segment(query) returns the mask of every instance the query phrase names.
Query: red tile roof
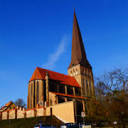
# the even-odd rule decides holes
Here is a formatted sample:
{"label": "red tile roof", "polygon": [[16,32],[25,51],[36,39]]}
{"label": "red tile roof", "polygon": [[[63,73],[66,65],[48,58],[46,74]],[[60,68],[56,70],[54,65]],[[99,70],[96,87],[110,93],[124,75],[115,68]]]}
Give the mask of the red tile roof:
{"label": "red tile roof", "polygon": [[[7,111],[5,110],[10,110],[11,108],[11,107],[15,108],[15,106],[14,103],[11,101],[9,101],[9,102],[4,105],[4,106],[0,108],[0,112]],[[14,107],[12,106],[13,105],[14,105]]]}
{"label": "red tile roof", "polygon": [[9,102],[4,105],[6,106],[8,106],[14,103],[11,101],[9,101]]}
{"label": "red tile roof", "polygon": [[75,79],[75,78],[70,76],[59,73],[45,69],[37,67],[34,72],[30,80],[30,81],[34,80],[38,80],[41,79],[45,80],[46,73],[48,73],[49,79],[58,81],[62,84],[73,86],[78,87],[80,87],[76,80]]}

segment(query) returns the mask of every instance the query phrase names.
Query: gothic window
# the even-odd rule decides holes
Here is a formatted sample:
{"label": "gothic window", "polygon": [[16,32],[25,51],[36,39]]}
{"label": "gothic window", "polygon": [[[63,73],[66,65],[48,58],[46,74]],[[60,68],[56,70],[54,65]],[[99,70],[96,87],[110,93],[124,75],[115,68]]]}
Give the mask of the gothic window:
{"label": "gothic window", "polygon": [[33,84],[31,82],[31,98],[33,94],[32,92]]}
{"label": "gothic window", "polygon": [[85,79],[83,79],[83,94],[86,94],[86,90],[85,83]]}
{"label": "gothic window", "polygon": [[56,82],[51,80],[49,82],[50,87],[49,85],[49,91],[52,92],[57,92],[57,86],[58,86]]}
{"label": "gothic window", "polygon": [[65,93],[65,86],[63,85],[58,85],[60,86],[59,91],[59,93]]}
{"label": "gothic window", "polygon": [[90,95],[92,95],[92,91],[91,88],[92,90],[91,85],[91,79],[89,82],[90,91]]}
{"label": "gothic window", "polygon": [[80,88],[75,88],[75,90],[76,96],[80,96]]}
{"label": "gothic window", "polygon": [[89,92],[88,87],[88,81],[86,79],[86,91],[88,96],[88,90]]}
{"label": "gothic window", "polygon": [[67,93],[71,95],[73,95],[73,88],[71,86],[67,86]]}
{"label": "gothic window", "polygon": [[35,87],[35,79],[33,82],[33,91],[34,89],[33,94],[33,106],[34,108],[36,104],[35,103],[35,90],[36,92]]}
{"label": "gothic window", "polygon": [[31,93],[32,95],[31,91],[32,87],[30,83],[30,88],[29,93],[30,97],[29,101],[30,99],[29,103],[30,101],[30,109],[31,107]]}
{"label": "gothic window", "polygon": [[44,103],[46,100],[46,83],[44,79],[43,82],[43,94],[44,92],[43,97],[44,95],[43,99],[44,97]]}
{"label": "gothic window", "polygon": [[37,80],[37,105],[39,101],[39,82]]}
{"label": "gothic window", "polygon": [[31,89],[30,96],[31,94],[30,98],[31,96],[30,100],[31,104],[30,105],[32,109],[32,101],[33,97],[32,99],[33,95],[33,85],[31,81]]}
{"label": "gothic window", "polygon": [[83,74],[85,75],[85,68]]}

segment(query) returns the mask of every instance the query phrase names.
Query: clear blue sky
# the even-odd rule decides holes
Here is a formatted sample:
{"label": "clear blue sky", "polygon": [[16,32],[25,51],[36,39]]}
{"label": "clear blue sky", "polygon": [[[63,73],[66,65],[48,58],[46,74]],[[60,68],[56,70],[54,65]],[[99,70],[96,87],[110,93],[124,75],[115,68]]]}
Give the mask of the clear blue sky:
{"label": "clear blue sky", "polygon": [[92,65],[94,74],[96,76],[101,75],[104,71],[108,71],[116,67],[128,67],[128,0],[0,0],[0,105],[2,105],[10,100],[15,100],[18,98],[22,98],[27,102],[27,85],[30,78],[34,70],[37,66],[42,67],[53,70],[58,72],[67,74],[67,68],[70,62],[71,54],[72,26],[73,26],[73,13],[75,8],[85,47],[88,59]]}

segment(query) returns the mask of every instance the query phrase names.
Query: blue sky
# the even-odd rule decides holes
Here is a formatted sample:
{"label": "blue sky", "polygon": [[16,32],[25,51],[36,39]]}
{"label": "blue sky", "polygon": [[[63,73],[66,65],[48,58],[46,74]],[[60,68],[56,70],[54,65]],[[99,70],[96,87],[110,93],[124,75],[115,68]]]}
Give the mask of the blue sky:
{"label": "blue sky", "polygon": [[0,106],[7,102],[11,100],[15,101],[18,98],[22,98],[27,102],[27,85],[30,78],[34,70],[37,66],[53,70],[62,73],[67,74],[67,68],[70,62],[71,56],[71,44],[72,36],[73,16],[74,8],[75,8],[77,17],[82,35],[88,59],[93,67],[94,76],[98,76],[104,72],[109,71],[114,68],[119,67],[127,67],[128,65],[128,1],[126,0],[60,0],[0,0]]}

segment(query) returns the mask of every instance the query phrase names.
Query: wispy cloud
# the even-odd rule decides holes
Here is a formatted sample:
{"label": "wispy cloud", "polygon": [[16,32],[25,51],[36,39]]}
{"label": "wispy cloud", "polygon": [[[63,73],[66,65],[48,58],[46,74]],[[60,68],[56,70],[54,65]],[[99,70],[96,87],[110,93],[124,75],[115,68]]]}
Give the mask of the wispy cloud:
{"label": "wispy cloud", "polygon": [[54,68],[56,63],[59,59],[62,54],[62,52],[63,54],[66,48],[66,45],[68,41],[68,37],[66,35],[64,36],[63,37],[60,42],[55,52],[49,55],[48,59],[46,63],[42,65],[43,67],[52,69],[53,68]]}

